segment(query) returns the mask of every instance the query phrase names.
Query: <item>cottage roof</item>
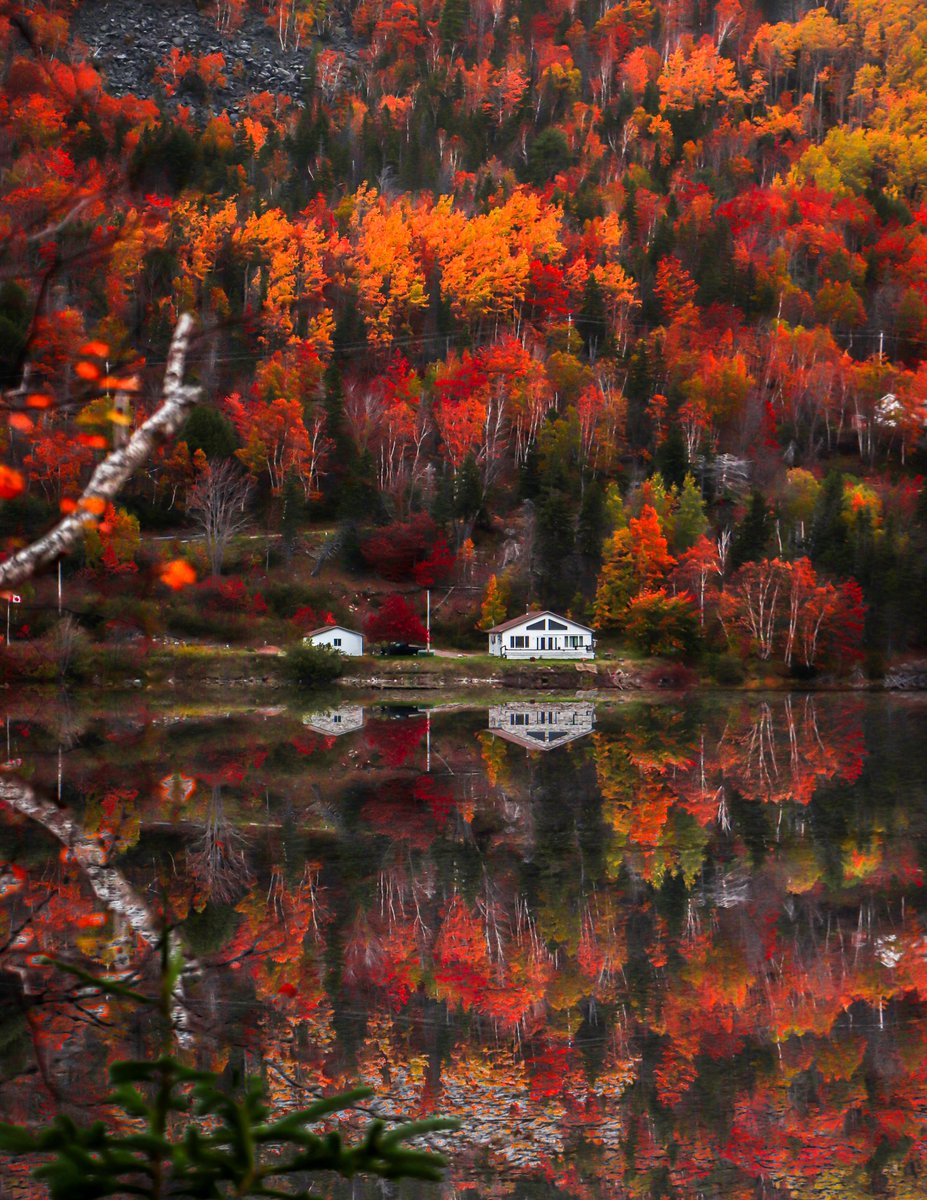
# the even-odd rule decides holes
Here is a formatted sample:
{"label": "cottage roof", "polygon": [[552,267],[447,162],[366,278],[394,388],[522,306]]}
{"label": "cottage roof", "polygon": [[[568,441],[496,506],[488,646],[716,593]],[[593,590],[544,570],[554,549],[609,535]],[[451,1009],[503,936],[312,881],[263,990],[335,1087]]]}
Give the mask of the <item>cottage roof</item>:
{"label": "cottage roof", "polygon": [[497,633],[503,633],[523,624],[544,617],[550,617],[560,621],[568,621],[573,625],[594,634],[595,630],[576,621],[549,610],[529,612],[509,619],[493,627],[485,632],[492,634]]}
{"label": "cottage roof", "polygon": [[316,635],[336,630],[349,633],[362,638],[364,634],[339,624],[328,624],[321,627],[316,628],[307,632],[304,637],[312,637]]}

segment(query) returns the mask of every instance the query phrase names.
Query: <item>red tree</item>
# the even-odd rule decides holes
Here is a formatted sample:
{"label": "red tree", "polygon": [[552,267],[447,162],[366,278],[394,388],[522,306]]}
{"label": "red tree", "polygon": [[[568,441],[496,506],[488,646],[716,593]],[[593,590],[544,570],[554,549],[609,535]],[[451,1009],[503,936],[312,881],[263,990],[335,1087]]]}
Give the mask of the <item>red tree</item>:
{"label": "red tree", "polygon": [[365,623],[365,635],[373,643],[394,641],[411,642],[424,642],[426,638],[426,630],[415,611],[403,596],[395,594],[387,598],[380,609],[370,615]]}

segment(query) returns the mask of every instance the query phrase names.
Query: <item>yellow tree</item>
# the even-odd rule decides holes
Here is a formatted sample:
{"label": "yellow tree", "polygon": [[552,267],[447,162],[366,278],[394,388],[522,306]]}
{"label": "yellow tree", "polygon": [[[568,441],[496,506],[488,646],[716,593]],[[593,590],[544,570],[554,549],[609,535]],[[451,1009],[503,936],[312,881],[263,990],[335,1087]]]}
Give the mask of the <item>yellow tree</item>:
{"label": "yellow tree", "polygon": [[626,528],[617,530],[606,543],[603,567],[599,576],[594,606],[594,621],[599,628],[621,628],[629,601],[643,589],[656,589],[677,562],[670,553],[658,513],[651,504],[644,504],[639,518],[631,518]]}
{"label": "yellow tree", "polygon": [[505,620],[507,611],[508,591],[504,584],[498,581],[497,576],[493,573],[488,581],[481,606],[480,619],[477,627],[481,630],[486,631]]}
{"label": "yellow tree", "polygon": [[414,229],[408,200],[404,198],[391,202],[363,187],[355,197],[349,235],[354,245],[352,261],[356,274],[360,306],[371,338],[377,345],[388,345],[397,332],[408,332],[414,311],[423,309],[428,303],[423,267],[414,243]]}

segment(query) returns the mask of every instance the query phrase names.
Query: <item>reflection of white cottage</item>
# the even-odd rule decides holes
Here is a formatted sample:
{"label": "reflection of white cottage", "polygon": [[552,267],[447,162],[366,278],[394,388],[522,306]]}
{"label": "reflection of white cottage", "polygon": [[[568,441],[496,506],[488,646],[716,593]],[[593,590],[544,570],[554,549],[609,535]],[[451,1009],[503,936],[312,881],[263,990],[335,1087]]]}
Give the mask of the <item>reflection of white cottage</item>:
{"label": "reflection of white cottage", "polygon": [[303,718],[304,725],[316,732],[326,736],[336,736],[357,731],[365,725],[364,707],[360,705],[345,705],[336,708],[308,713]]}
{"label": "reflection of white cottage", "polygon": [[327,625],[311,631],[305,635],[303,640],[315,646],[330,647],[348,656],[360,656],[364,654],[364,638],[362,634],[339,625]]}
{"label": "reflection of white cottage", "polygon": [[595,658],[595,631],[570,619],[551,612],[528,612],[499,624],[488,631],[490,655],[515,659],[541,658],[548,659],[566,659]]}
{"label": "reflection of white cottage", "polygon": [[575,740],[591,732],[595,725],[595,708],[591,702],[580,702],[555,704],[539,702],[518,702],[490,707],[488,727],[491,732],[509,741],[526,748],[547,750]]}

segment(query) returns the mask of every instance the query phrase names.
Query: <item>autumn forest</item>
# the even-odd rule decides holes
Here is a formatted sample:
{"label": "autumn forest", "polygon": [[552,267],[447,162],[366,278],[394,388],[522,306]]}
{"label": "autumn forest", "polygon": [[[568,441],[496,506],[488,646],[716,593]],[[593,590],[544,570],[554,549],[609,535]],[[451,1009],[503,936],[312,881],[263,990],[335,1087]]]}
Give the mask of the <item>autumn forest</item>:
{"label": "autumn forest", "polygon": [[[925,35],[918,4],[853,0],[829,9],[770,4],[456,0],[332,5],[299,0],[164,2],[181,35],[141,47],[96,3],[61,2],[3,5],[3,139],[0,375],[7,394],[0,530],[10,554],[75,507],[88,530],[70,608],[91,628],[101,594],[121,596],[123,619],[136,633],[166,632],[143,601],[198,579],[211,595],[224,564],[257,608],[265,601],[256,562],[216,546],[155,545],[148,536],[208,527],[210,500],[234,476],[254,528],[278,540],[263,565],[291,565],[319,530],[316,558],[355,578],[278,611],[369,620],[383,585],[461,585],[442,616],[458,644],[522,604],[558,608],[644,653],[755,659],[785,670],[883,673],[887,662],[924,644],[923,608],[906,602],[923,583],[927,511],[921,483],[927,378]],[[171,332],[184,311],[196,321],[186,369],[200,400],[113,500],[85,491],[92,468],[158,406]],[[263,60],[293,65],[283,90],[255,91],[247,53],[261,35]],[[27,639],[48,633],[48,620],[21,611]]]}
{"label": "autumn forest", "polygon": [[[360,1081],[374,1093],[340,1122],[459,1116],[461,1132],[428,1135],[450,1161],[444,1184],[332,1180],[326,1196],[517,1200],[917,1200],[927,1178],[927,907],[925,903],[927,611],[927,19],[912,0],[259,0],[0,0],[0,1138],[53,1117],[118,1124],[105,1070],[157,1045],[140,989],[158,989],[160,947],[175,946],[183,970],[163,993],[171,1052],[232,1088],[254,1075],[279,1113]],[[595,662],[501,664],[487,653],[487,631],[534,608],[563,615],[597,637]],[[16,1151],[0,1154],[0,1193],[23,1200],[49,1195]],[[367,637],[367,655],[351,660],[303,641],[336,623]]]}

